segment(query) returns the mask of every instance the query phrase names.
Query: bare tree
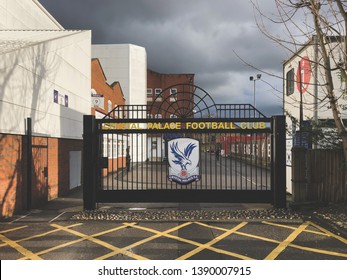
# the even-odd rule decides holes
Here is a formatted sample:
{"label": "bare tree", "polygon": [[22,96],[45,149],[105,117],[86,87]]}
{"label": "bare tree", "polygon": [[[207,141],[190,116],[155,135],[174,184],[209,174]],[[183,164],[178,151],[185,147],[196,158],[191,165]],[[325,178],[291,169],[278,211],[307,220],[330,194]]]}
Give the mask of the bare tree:
{"label": "bare tree", "polygon": [[[269,38],[284,48],[293,55],[298,55],[298,51],[310,40],[314,37],[320,53],[320,61],[309,61],[316,64],[315,66],[322,70],[320,74],[322,78],[322,82],[317,85],[320,91],[325,93],[325,96],[318,101],[328,103],[337,132],[342,142],[342,146],[346,163],[347,161],[347,134],[346,127],[343,122],[341,112],[344,108],[341,99],[346,98],[347,68],[347,42],[346,38],[347,22],[347,0],[273,0],[276,7],[276,13],[270,14],[262,10],[261,6],[257,0],[251,0],[256,12],[256,20],[259,30]],[[340,85],[335,85],[333,76],[338,71],[338,75],[343,86],[342,91]],[[276,26],[281,28],[280,35],[276,35],[270,28]]]}

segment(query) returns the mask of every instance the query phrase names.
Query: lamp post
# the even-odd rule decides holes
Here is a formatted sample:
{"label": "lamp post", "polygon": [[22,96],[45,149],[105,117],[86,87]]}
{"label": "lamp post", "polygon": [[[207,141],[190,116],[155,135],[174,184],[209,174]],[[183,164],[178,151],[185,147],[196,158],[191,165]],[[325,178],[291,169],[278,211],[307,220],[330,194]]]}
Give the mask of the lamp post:
{"label": "lamp post", "polygon": [[256,107],[256,102],[255,87],[256,81],[261,79],[261,74],[257,74],[256,77],[251,76],[249,77],[250,81],[253,81],[254,83],[254,99],[253,106]]}

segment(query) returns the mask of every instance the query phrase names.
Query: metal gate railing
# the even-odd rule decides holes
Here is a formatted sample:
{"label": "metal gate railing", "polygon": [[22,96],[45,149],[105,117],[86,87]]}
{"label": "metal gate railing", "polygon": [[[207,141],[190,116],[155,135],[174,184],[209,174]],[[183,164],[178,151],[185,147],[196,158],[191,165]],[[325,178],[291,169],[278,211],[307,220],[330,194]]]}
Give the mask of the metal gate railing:
{"label": "metal gate railing", "polygon": [[[182,91],[176,92],[174,97],[168,94],[156,97],[161,101],[155,100],[152,105],[132,105],[118,106],[103,119],[97,119],[93,116],[84,116],[83,184],[85,209],[95,209],[97,202],[262,202],[271,203],[278,207],[285,207],[285,123],[284,116],[266,117],[249,104],[216,104],[208,94],[199,88],[188,85],[188,87],[182,86]],[[199,89],[201,94],[196,94]]]}
{"label": "metal gate railing", "polygon": [[[261,129],[235,128],[231,131],[227,129],[185,129],[181,127],[179,131],[172,129],[164,129],[159,133],[154,129],[148,129],[149,120],[137,120],[137,125],[126,120],[98,120],[91,116],[85,116],[84,149],[84,196],[86,209],[95,208],[95,202],[143,202],[147,201],[215,202],[270,202],[283,208],[283,191],[285,196],[283,168],[283,135],[283,116],[262,120],[269,122],[270,126]],[[198,140],[200,144],[199,155],[200,159],[199,164],[201,179],[186,185],[179,184],[168,180],[168,140],[183,137]],[[247,119],[229,119],[228,123],[241,123],[245,125],[251,123],[260,123]],[[161,129],[171,122],[163,119],[155,121]],[[206,121],[201,120],[193,122],[196,127],[203,127]],[[221,124],[226,123],[224,119],[216,119],[214,123]],[[174,122],[187,124],[186,120],[178,119]]]}

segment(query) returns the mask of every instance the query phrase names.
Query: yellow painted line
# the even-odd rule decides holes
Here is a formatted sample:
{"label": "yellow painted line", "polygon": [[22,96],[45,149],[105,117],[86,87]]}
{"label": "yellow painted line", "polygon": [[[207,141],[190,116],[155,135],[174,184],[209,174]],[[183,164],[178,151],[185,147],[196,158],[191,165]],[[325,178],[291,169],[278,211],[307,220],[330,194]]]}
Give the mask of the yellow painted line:
{"label": "yellow painted line", "polygon": [[[272,223],[274,222],[263,221],[262,223],[275,226],[294,230],[297,228],[293,226],[290,226],[282,224]],[[304,232],[311,233],[319,235],[329,236],[329,234],[325,234],[327,233],[311,230],[306,229],[306,230],[302,231]]]}
{"label": "yellow painted line", "polygon": [[282,242],[277,240],[267,238],[265,237],[254,235],[242,232],[236,232],[235,234],[248,237],[255,239],[257,239],[268,242],[273,243],[279,244]]}
{"label": "yellow painted line", "polygon": [[218,230],[223,231],[225,232],[229,230],[229,229],[219,227],[210,225],[200,222],[194,222],[194,223],[199,225],[205,227]]}
{"label": "yellow painted line", "polygon": [[[158,238],[162,236],[166,236],[169,233],[184,227],[190,224],[192,222],[188,222],[167,230],[163,232],[140,226],[133,224],[124,223],[124,225],[133,227],[134,228],[150,232],[156,234],[154,235],[134,243],[123,248],[120,250],[125,250],[125,251],[133,248]],[[120,252],[111,252],[100,257],[95,260],[103,260],[113,256],[114,255]]]}
{"label": "yellow painted line", "polygon": [[[53,230],[52,230],[39,234],[28,237],[23,238],[18,240],[15,241],[17,242],[21,242],[33,239],[38,238],[49,235],[50,234],[60,231],[60,229],[55,229]],[[83,224],[81,224],[81,223],[79,224],[75,224],[67,226],[67,228],[70,228],[75,227]]]}
{"label": "yellow painted line", "polygon": [[342,243],[347,244],[347,240],[346,239],[331,232],[317,225],[312,222],[310,222],[308,223],[320,230],[324,232],[328,235],[337,239],[342,242]]}
{"label": "yellow painted line", "polygon": [[213,247],[209,247],[205,249],[207,249],[213,251],[217,253],[223,254],[238,258],[238,259],[245,260],[255,260],[255,259],[236,253],[229,251],[225,251],[227,250],[220,249]]}
{"label": "yellow painted line", "polygon": [[26,225],[24,226],[22,226],[18,227],[5,230],[1,231],[0,230],[0,234],[6,233],[18,230],[29,227]]}
{"label": "yellow painted line", "polygon": [[26,257],[26,258],[34,260],[41,260],[41,258],[36,254],[35,254],[31,251],[26,249],[17,243],[18,242],[13,241],[1,234],[0,235],[0,240],[1,240],[14,249]]}
{"label": "yellow painted line", "polygon": [[[94,237],[94,236],[98,236],[101,234],[99,233],[89,236],[79,232],[65,228],[61,226],[54,224],[51,225],[58,228],[59,228],[65,231],[73,234],[82,238],[78,240],[74,243],[80,242],[86,240],[93,242],[106,248],[112,251],[113,251],[114,255],[120,253],[128,256],[135,259],[141,260],[145,260],[146,258],[125,250],[114,246],[106,242],[100,240]],[[115,228],[114,230],[118,230],[126,227],[129,225],[123,225],[123,226]],[[108,233],[111,230],[107,230]],[[62,246],[65,245],[64,243]]]}
{"label": "yellow painted line", "polygon": [[276,259],[279,254],[286,249],[286,247],[290,245],[290,243],[294,241],[297,236],[304,231],[309,224],[310,223],[306,222],[301,225],[295,230],[282,242],[264,259],[267,260],[272,260]]}
{"label": "yellow painted line", "polygon": [[235,232],[247,224],[247,222],[243,222],[241,223],[235,227],[218,236],[212,240],[185,254],[178,258],[176,259],[179,260],[183,260],[187,259],[192,256],[200,252],[205,249],[207,249],[216,243]]}
{"label": "yellow painted line", "polygon": [[330,251],[319,249],[307,247],[293,244],[291,244],[288,246],[299,249],[306,251],[314,252],[316,253],[329,255],[342,257],[347,258],[347,254],[341,253]]}

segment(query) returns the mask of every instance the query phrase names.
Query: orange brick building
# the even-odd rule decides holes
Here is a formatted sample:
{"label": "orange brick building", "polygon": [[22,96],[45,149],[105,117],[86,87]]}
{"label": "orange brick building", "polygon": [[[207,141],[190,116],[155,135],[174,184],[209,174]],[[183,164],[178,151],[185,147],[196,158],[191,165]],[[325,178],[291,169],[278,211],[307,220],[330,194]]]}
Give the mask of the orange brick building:
{"label": "orange brick building", "polygon": [[[91,114],[96,116],[96,118],[103,118],[116,107],[125,105],[125,99],[119,82],[114,82],[110,85],[107,83],[106,78],[99,59],[93,58],[91,63],[92,103]],[[104,139],[103,151],[104,157],[108,157],[108,170],[104,169],[104,175],[125,167],[125,154],[126,146],[128,142],[126,137],[117,137],[117,140],[109,138],[105,134]],[[112,113],[107,117],[112,118],[123,118],[123,110],[117,111],[117,113]]]}

